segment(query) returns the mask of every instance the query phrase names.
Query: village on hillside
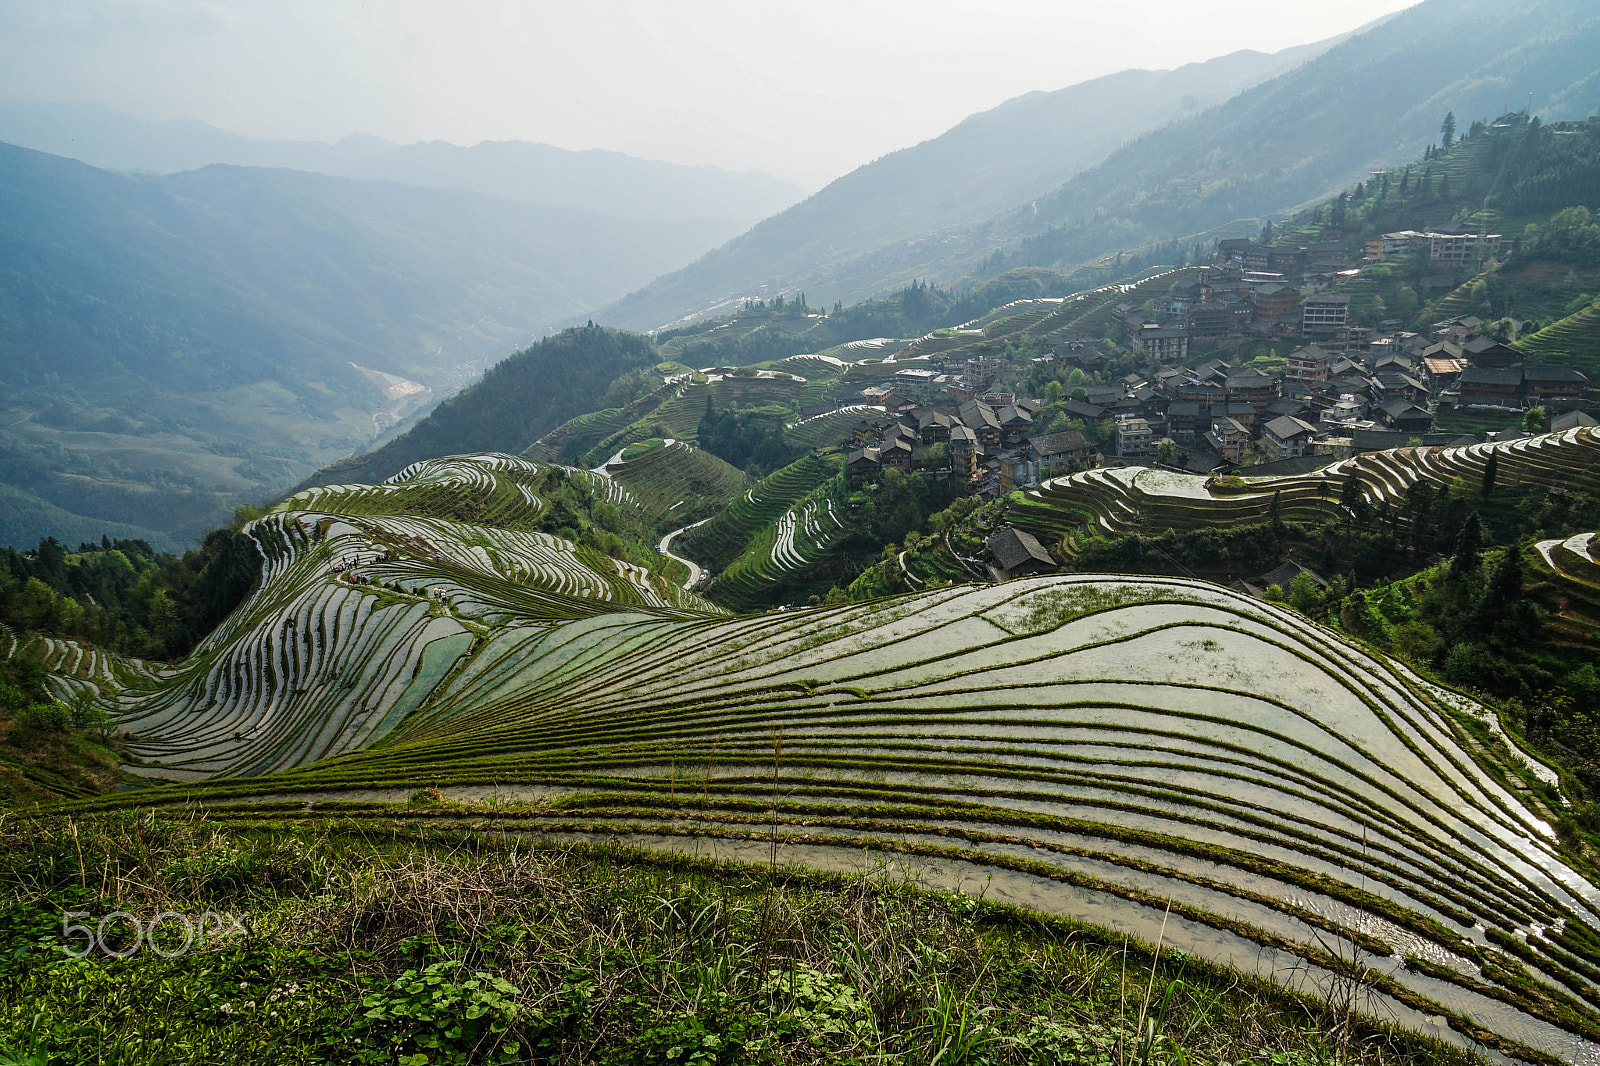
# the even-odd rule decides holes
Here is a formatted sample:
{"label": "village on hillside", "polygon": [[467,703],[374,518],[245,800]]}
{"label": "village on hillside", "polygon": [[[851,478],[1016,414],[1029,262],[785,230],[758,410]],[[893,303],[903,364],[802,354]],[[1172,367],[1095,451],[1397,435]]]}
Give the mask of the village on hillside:
{"label": "village on hillside", "polygon": [[[889,363],[883,381],[840,401],[869,407],[850,431],[849,473],[869,479],[884,469],[941,471],[971,479],[980,495],[995,496],[1057,475],[1107,464],[1150,464],[1212,474],[1247,466],[1262,474],[1303,472],[1355,454],[1411,445],[1450,445],[1595,424],[1582,407],[1589,379],[1572,368],[1526,365],[1499,325],[1468,315],[1435,322],[1427,332],[1405,331],[1397,320],[1359,326],[1351,311],[1350,285],[1366,265],[1422,254],[1442,272],[1458,270],[1499,252],[1500,236],[1402,231],[1367,242],[1365,258],[1354,262],[1345,240],[1294,246],[1245,239],[1220,241],[1214,263],[1186,273],[1197,278],[1138,306],[1122,302],[1112,310],[1106,335],[1058,341],[1047,355],[1033,358],[1058,380],[1084,382],[1049,400],[1016,395],[1017,368],[1001,355],[953,351]],[[1250,341],[1280,341],[1290,352],[1277,373],[1246,364],[1233,353]],[[1480,414],[1508,426],[1479,436],[1437,425],[1446,412]],[[1131,362],[1142,368],[1107,381]]]}

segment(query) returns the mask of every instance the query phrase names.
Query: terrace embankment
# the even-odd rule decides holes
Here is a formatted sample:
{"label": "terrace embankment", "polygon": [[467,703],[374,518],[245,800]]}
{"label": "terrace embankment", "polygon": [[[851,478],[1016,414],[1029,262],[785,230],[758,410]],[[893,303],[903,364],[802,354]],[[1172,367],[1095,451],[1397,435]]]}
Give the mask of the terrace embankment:
{"label": "terrace embankment", "polygon": [[[588,474],[500,456],[473,456],[420,467],[383,486],[348,486],[290,502],[251,529],[269,559],[261,588],[188,664],[116,695],[148,761],[213,777],[74,804],[72,813],[145,809],[154,820],[193,817],[189,804],[205,804],[212,822],[251,831],[277,825],[539,843],[609,841],[735,857],[893,854],[920,869],[989,878],[1009,899],[1147,935],[1166,921],[1192,952],[1226,966],[1255,950],[1331,996],[1354,981],[1371,1008],[1521,1059],[1586,1059],[1600,1042],[1600,889],[1467,735],[1469,720],[1492,712],[1284,609],[1199,581],[1072,576],[952,588],[840,607],[754,616],[721,615],[663,577],[530,529],[549,485]],[[404,510],[446,481],[505,504],[492,526]],[[528,801],[397,804],[353,797],[470,788],[527,793]],[[329,568],[357,555],[365,585]]]}
{"label": "terrace embankment", "polygon": [[1138,466],[1090,470],[1048,480],[1038,488],[1013,496],[1011,516],[1017,524],[1056,541],[1070,555],[1076,535],[1108,535],[1227,527],[1266,520],[1275,498],[1283,520],[1320,523],[1341,517],[1353,495],[1369,508],[1400,510],[1408,489],[1422,481],[1439,490],[1458,484],[1477,490],[1490,455],[1497,455],[1497,483],[1505,490],[1530,487],[1567,490],[1600,488],[1600,433],[1591,427],[1497,443],[1438,448],[1404,448],[1365,454],[1340,461],[1306,475],[1244,479],[1223,487],[1204,476]]}

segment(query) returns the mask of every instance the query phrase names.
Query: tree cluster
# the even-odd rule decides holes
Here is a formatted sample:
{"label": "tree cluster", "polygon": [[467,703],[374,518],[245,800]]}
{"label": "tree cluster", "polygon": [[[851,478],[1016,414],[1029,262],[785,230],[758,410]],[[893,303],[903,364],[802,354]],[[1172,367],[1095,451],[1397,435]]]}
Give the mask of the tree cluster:
{"label": "tree cluster", "polygon": [[187,653],[241,602],[259,577],[262,559],[254,544],[236,529],[249,512],[243,512],[233,527],[212,531],[199,548],[178,556],[157,552],[144,541],[102,539],[101,543],[84,543],[74,551],[47,537],[33,553],[0,548],[0,622],[23,634],[34,633],[85,641],[115,652],[149,659],[174,659]]}

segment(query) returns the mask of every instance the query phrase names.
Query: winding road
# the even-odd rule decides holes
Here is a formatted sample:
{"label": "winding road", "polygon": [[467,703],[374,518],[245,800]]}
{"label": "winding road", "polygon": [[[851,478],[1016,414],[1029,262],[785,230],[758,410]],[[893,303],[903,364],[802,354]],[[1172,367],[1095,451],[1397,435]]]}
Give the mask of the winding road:
{"label": "winding road", "polygon": [[702,524],[711,519],[707,518],[670,532],[663,537],[658,546],[658,550],[663,554],[684,564],[689,569],[689,575],[681,587],[687,590],[692,590],[701,580],[703,573],[702,568],[693,561],[673,553],[670,549],[671,542],[681,534]]}

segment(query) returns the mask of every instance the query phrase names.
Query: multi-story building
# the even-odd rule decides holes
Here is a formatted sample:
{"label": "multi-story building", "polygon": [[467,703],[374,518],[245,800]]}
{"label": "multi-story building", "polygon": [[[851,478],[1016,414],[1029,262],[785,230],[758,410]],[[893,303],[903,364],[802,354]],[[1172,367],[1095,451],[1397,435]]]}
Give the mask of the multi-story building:
{"label": "multi-story building", "polygon": [[1320,293],[1305,297],[1302,306],[1302,332],[1311,338],[1341,339],[1347,334],[1350,299],[1349,293]]}
{"label": "multi-story building", "polygon": [[1579,371],[1568,367],[1538,366],[1522,368],[1524,392],[1530,404],[1541,404],[1550,400],[1580,400],[1588,386],[1588,378]]}
{"label": "multi-story building", "polygon": [[1502,238],[1500,234],[1453,234],[1407,230],[1386,234],[1367,243],[1367,254],[1380,259],[1388,260],[1418,248],[1427,248],[1432,263],[1467,264],[1487,256],[1499,254]]}
{"label": "multi-story building", "polygon": [[1030,443],[1042,467],[1048,469],[1068,465],[1083,468],[1091,468],[1097,465],[1098,456],[1094,445],[1080,431],[1066,430],[1057,433],[1031,437]]}
{"label": "multi-story building", "polygon": [[951,463],[954,470],[969,477],[975,474],[977,470],[978,441],[975,432],[964,425],[958,424],[951,429],[948,444]]}
{"label": "multi-story building", "polygon": [[1208,338],[1225,336],[1233,329],[1235,316],[1228,307],[1217,304],[1202,304],[1195,306],[1191,306],[1188,312],[1188,331],[1192,336]]}
{"label": "multi-story building", "polygon": [[1116,424],[1116,436],[1119,455],[1125,457],[1149,455],[1153,451],[1154,443],[1153,431],[1146,419],[1137,417],[1126,417],[1118,420]]}
{"label": "multi-story building", "polygon": [[1291,286],[1275,283],[1256,287],[1252,294],[1255,320],[1259,322],[1274,322],[1287,318],[1292,318],[1298,311],[1301,297],[1299,290]]}
{"label": "multi-story building", "polygon": [[1187,357],[1189,340],[1188,333],[1182,329],[1164,327],[1152,324],[1143,324],[1135,336],[1140,349],[1145,356],[1164,362],[1173,362]]}
{"label": "multi-story building", "polygon": [[1285,373],[1285,382],[1312,383],[1327,381],[1331,375],[1331,366],[1337,356],[1313,344],[1297,349],[1288,355]]}
{"label": "multi-story building", "polygon": [[1458,387],[1460,402],[1509,406],[1517,405],[1520,399],[1523,371],[1519,367],[1506,369],[1470,368],[1460,374]]}
{"label": "multi-story building", "polygon": [[1242,367],[1229,372],[1225,381],[1226,402],[1231,403],[1248,403],[1260,413],[1277,398],[1276,380],[1252,367]]}
{"label": "multi-story building", "polygon": [[1425,242],[1428,235],[1414,230],[1406,230],[1383,234],[1382,237],[1368,243],[1368,254],[1371,255],[1376,249],[1377,257],[1384,260],[1392,259],[1409,251]]}
{"label": "multi-story building", "polygon": [[1267,422],[1264,428],[1263,439],[1283,458],[1294,458],[1306,454],[1310,447],[1310,442],[1319,432],[1318,428],[1297,417],[1284,415]]}
{"label": "multi-story building", "polygon": [[1218,454],[1230,463],[1239,464],[1251,438],[1248,430],[1231,417],[1215,418],[1206,437]]}
{"label": "multi-story building", "polygon": [[1502,239],[1500,234],[1487,235],[1428,233],[1428,238],[1431,262],[1464,265],[1499,253]]}

